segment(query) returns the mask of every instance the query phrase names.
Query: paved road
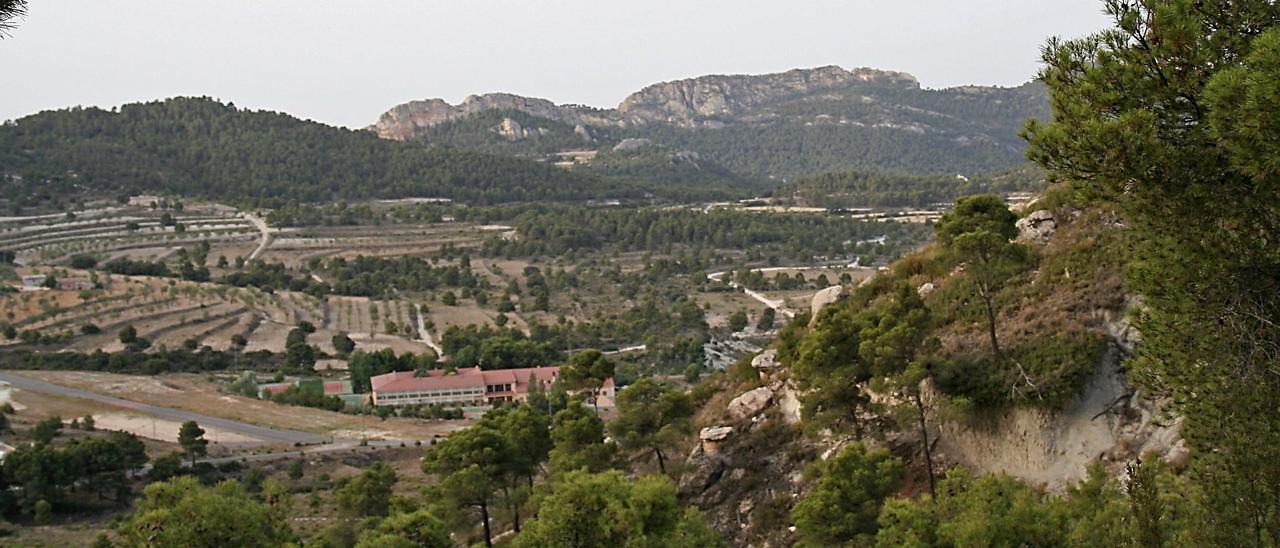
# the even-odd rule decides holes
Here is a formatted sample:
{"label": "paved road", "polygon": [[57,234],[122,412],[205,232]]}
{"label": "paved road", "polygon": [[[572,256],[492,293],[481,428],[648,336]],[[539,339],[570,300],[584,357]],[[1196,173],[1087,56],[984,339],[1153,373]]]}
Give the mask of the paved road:
{"label": "paved road", "polygon": [[0,380],[19,388],[62,396],[85,399],[180,422],[195,421],[200,424],[270,442],[317,444],[329,441],[331,437],[299,431],[269,428],[183,410],[150,405],[69,387],[54,384],[9,372],[0,372]]}

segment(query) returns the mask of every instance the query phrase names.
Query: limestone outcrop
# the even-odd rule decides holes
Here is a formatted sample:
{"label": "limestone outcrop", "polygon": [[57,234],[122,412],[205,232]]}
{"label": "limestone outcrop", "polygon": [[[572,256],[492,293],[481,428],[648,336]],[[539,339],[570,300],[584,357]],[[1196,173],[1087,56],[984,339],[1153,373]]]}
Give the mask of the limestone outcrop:
{"label": "limestone outcrop", "polygon": [[1015,222],[1019,232],[1018,241],[1041,243],[1048,242],[1056,232],[1057,223],[1052,211],[1042,209],[1031,213]]}
{"label": "limestone outcrop", "polygon": [[920,86],[914,77],[905,73],[862,68],[847,70],[836,65],[764,75],[711,75],[654,84],[629,95],[614,110],[577,105],[558,105],[549,100],[504,93],[493,93],[469,96],[456,106],[437,98],[412,101],[395,106],[380,116],[372,128],[380,137],[397,140],[411,139],[422,129],[490,110],[513,110],[574,126],[577,133],[586,141],[594,140],[588,128],[612,128],[661,123],[685,127],[719,128],[733,122],[764,122],[777,115],[756,111],[761,107],[772,102],[800,95],[859,85],[895,86],[917,90]]}
{"label": "limestone outcrop", "polygon": [[843,291],[843,286],[836,285],[828,287],[817,292],[813,296],[811,300],[811,311],[810,326],[814,325],[818,316],[822,309],[829,305],[838,301],[842,297]]}
{"label": "limestone outcrop", "polygon": [[728,405],[729,416],[735,420],[741,420],[755,416],[769,406],[773,399],[773,391],[768,387],[760,387],[748,391],[733,399]]}
{"label": "limestone outcrop", "polygon": [[781,73],[755,76],[737,75],[713,75],[660,83],[646,87],[624,99],[617,109],[622,118],[633,123],[662,122],[684,127],[706,126],[709,118],[721,121],[751,113],[753,108],[785,96],[812,93],[853,83],[874,83],[912,88],[918,88],[919,84],[913,76],[903,73],[862,68],[846,70],[836,65],[810,69],[797,69]]}

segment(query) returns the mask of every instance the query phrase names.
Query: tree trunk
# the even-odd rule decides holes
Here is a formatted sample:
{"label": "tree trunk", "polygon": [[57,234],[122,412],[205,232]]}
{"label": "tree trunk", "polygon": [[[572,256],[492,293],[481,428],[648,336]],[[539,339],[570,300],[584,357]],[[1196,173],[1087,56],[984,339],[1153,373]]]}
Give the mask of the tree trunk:
{"label": "tree trunk", "polygon": [[936,483],[932,458],[929,438],[926,425],[925,410],[921,396],[917,386],[914,396],[915,401],[919,415],[919,425],[922,437],[924,454],[926,459],[931,498],[936,501]]}
{"label": "tree trunk", "polygon": [[993,349],[993,353],[997,359],[1002,359],[1003,355],[998,343],[996,331],[996,318],[994,313],[992,301],[993,297],[986,287],[981,287],[979,293],[984,302],[988,323],[990,343]]}
{"label": "tree trunk", "polygon": [[658,461],[661,473],[665,475],[666,474],[665,465],[665,460],[664,456],[659,448],[655,447],[654,452]]}
{"label": "tree trunk", "polygon": [[[984,301],[988,323],[990,342],[996,359],[1002,362],[1007,360],[999,346],[996,331],[996,319],[993,308],[993,296],[987,286],[983,285],[979,288],[980,295]],[[1034,391],[1040,399],[1044,399],[1038,388],[1022,365],[1017,359],[1009,360],[1016,366],[1025,383]]]}
{"label": "tree trunk", "polygon": [[512,513],[513,519],[513,528],[516,533],[520,533],[520,521],[519,508],[511,492],[511,488],[505,487],[504,486],[503,491],[508,503],[509,508]]}
{"label": "tree trunk", "polygon": [[486,547],[491,548],[493,547],[489,515],[487,507],[487,503],[481,503],[479,506],[481,510],[484,530],[485,542]]}

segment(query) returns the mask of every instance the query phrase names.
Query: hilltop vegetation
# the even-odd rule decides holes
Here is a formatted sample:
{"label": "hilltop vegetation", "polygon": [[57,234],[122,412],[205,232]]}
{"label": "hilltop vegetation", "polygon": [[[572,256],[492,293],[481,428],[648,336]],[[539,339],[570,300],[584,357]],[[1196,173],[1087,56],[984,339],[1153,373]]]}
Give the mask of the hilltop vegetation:
{"label": "hilltop vegetation", "polygon": [[1037,190],[1042,186],[1044,172],[1029,164],[995,173],[963,177],[952,175],[916,176],[899,174],[858,171],[827,173],[803,178],[783,185],[773,191],[772,196],[787,204],[832,208],[899,207],[924,207],[934,204],[952,202],[961,196],[986,193],[1001,193]]}
{"label": "hilltop vegetation", "polygon": [[714,189],[731,189],[731,192],[719,191],[718,196],[746,197],[773,187],[766,179],[737,174],[717,163],[694,152],[677,150],[663,146],[650,144],[631,149],[618,149],[604,146],[592,160],[573,169],[578,171],[635,183],[648,180],[651,184],[682,188],[691,193],[703,188],[703,196],[715,197]]}
{"label": "hilltop vegetation", "polygon": [[[1042,74],[1056,106],[1050,123],[1029,123],[1030,156],[1064,184],[1049,191],[1021,225],[996,197],[965,197],[935,225],[937,241],[821,311],[811,327],[795,321],[779,335],[775,355],[787,368],[739,362],[722,381],[742,394],[711,420],[726,420],[744,454],[694,454],[694,477],[761,461],[762,473],[697,492],[710,519],[755,545],[764,540],[803,545],[952,546],[1276,546],[1280,541],[1280,480],[1276,420],[1280,252],[1274,244],[1280,199],[1275,161],[1280,134],[1273,115],[1280,93],[1274,74],[1280,62],[1280,23],[1274,2],[1105,2],[1115,28],[1084,39],[1048,42]],[[1106,420],[1111,448],[1083,453],[1089,472],[1057,494],[1037,488],[1044,478],[1025,466],[1035,447],[1054,467],[1090,440],[1096,421]],[[778,438],[787,395],[800,398],[808,443],[760,459],[759,448]],[[797,482],[776,481],[776,463],[801,461],[807,448],[832,455],[812,465],[799,503],[788,498]],[[949,471],[937,472],[932,440],[947,451],[972,453]],[[769,509],[737,528],[716,507]],[[744,482],[757,496],[734,501]],[[762,401],[749,422],[738,412]],[[991,476],[973,473],[992,460]],[[858,441],[893,451],[864,451]],[[1020,441],[1016,444],[992,443],[999,435]]]}
{"label": "hilltop vegetation", "polygon": [[521,237],[517,239],[491,239],[485,242],[484,253],[492,255],[560,255],[571,251],[596,250],[668,252],[680,245],[698,252],[732,249],[744,250],[754,261],[769,256],[807,261],[821,255],[830,260],[840,260],[870,251],[869,246],[858,242],[885,237],[892,249],[881,246],[882,254],[891,256],[909,250],[924,239],[919,225],[860,221],[837,217],[807,214],[765,214],[716,209],[706,212],[689,209],[589,209],[569,207],[535,208],[516,217],[513,223]]}
{"label": "hilltop vegetation", "polygon": [[653,189],[643,180],[620,181],[574,173],[524,159],[385,141],[365,131],[354,131],[301,120],[282,113],[244,110],[206,98],[176,98],[158,102],[130,104],[111,111],[91,107],[43,112],[0,126],[0,172],[6,175],[6,194],[15,204],[47,197],[50,187],[110,196],[143,193],[165,193],[271,207],[291,201],[310,202],[409,197],[447,198],[470,203],[646,197]]}

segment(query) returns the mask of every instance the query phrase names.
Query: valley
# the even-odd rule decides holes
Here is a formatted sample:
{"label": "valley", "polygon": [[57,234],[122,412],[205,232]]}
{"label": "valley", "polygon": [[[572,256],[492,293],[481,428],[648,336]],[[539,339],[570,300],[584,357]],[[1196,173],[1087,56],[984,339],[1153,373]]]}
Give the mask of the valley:
{"label": "valley", "polygon": [[[332,12],[329,5],[221,6],[215,18],[195,4],[132,9],[138,28],[35,21],[37,14],[73,15],[52,4],[29,7],[38,49],[25,41],[9,94],[43,82],[56,105],[0,123],[0,543],[6,546],[633,547],[1280,546],[1280,380],[1279,122],[1280,11],[1275,2],[1102,2],[1109,29],[1087,37],[1044,38],[1036,71],[971,47],[995,39],[1003,52],[1018,37],[992,20],[1045,36],[1021,7],[912,15],[912,29],[867,15],[898,6],[770,6],[768,36],[751,35],[739,19],[760,6],[681,6],[680,21],[653,6],[398,5]],[[923,82],[988,81],[1007,85],[927,85],[906,71],[832,65],[787,69],[791,59],[848,59],[845,42],[934,70]],[[0,0],[0,59],[27,28],[28,1]],[[597,98],[635,88],[603,107],[513,93],[520,88]],[[151,60],[156,39],[175,51],[127,89],[114,79]],[[707,60],[773,72],[683,74]],[[100,86],[118,96],[168,97],[137,102],[74,101]],[[342,109],[366,114],[342,126],[309,116]],[[228,97],[171,95],[194,88]],[[118,47],[84,47],[80,34]],[[85,70],[97,58],[112,77]],[[582,41],[603,27],[617,37]],[[87,59],[72,71],[57,58]]]}

